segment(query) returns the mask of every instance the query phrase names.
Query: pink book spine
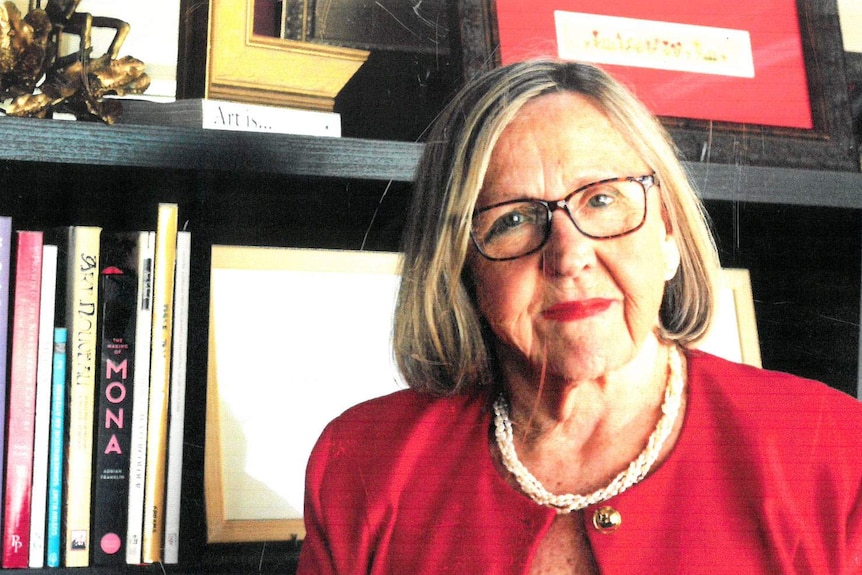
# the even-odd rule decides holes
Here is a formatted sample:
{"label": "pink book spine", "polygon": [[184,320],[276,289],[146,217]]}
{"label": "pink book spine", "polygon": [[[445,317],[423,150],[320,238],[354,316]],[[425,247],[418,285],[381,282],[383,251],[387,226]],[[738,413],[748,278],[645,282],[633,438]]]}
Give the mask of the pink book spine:
{"label": "pink book spine", "polygon": [[11,364],[9,394],[9,416],[7,430],[6,474],[4,499],[3,556],[2,563],[4,568],[27,568],[29,561],[30,514],[30,500],[32,485],[36,382],[37,371],[43,236],[41,232],[20,231],[17,235],[17,259],[15,268]]}

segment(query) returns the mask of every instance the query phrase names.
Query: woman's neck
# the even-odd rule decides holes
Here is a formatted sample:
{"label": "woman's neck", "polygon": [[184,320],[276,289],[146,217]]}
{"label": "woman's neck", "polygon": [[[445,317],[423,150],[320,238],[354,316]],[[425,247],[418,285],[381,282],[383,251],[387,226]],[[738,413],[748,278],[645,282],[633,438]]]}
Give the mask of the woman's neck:
{"label": "woman's neck", "polygon": [[[630,362],[598,377],[575,381],[543,373],[540,367],[529,372],[522,370],[507,370],[506,387],[509,397],[516,440],[528,450],[543,444],[549,447],[555,444],[565,445],[569,454],[573,448],[591,451],[591,446],[601,450],[609,437],[617,442],[642,428],[648,436],[658,416],[666,383],[668,346],[659,342],[656,336],[650,335]],[[634,433],[636,439],[642,434]]]}

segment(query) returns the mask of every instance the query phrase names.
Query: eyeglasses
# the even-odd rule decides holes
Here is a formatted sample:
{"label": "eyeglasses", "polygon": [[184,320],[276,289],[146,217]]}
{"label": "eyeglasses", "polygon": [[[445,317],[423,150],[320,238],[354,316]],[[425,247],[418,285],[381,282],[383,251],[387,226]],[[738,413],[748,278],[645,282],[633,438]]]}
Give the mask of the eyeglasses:
{"label": "eyeglasses", "polygon": [[610,178],[588,184],[577,189],[561,200],[552,201],[521,199],[511,200],[484,207],[475,211],[472,220],[471,237],[479,252],[488,259],[498,261],[516,259],[539,251],[550,238],[553,213],[558,209],[564,209],[578,230],[589,238],[606,239],[619,237],[637,231],[646,220],[646,195],[648,190],[659,183],[656,174],[642,176]]}

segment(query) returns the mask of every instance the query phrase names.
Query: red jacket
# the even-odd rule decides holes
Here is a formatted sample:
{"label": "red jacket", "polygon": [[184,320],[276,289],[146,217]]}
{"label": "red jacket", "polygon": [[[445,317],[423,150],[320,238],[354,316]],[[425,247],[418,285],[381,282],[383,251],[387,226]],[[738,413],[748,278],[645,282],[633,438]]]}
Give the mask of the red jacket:
{"label": "red jacket", "polygon": [[[701,352],[689,352],[688,401],[682,432],[671,454],[650,476],[624,493],[597,506],[612,506],[623,519],[619,529],[607,534],[593,527],[594,507],[584,511],[586,529],[598,565],[602,574],[772,574],[785,573],[862,574],[862,405],[853,398],[812,381],[731,363]],[[406,390],[353,408],[327,426],[311,456],[307,472],[305,520],[307,529],[298,574],[466,575],[527,573],[535,548],[553,520],[556,512],[539,506],[509,486],[496,471],[489,450],[490,411],[487,396],[436,398]]]}

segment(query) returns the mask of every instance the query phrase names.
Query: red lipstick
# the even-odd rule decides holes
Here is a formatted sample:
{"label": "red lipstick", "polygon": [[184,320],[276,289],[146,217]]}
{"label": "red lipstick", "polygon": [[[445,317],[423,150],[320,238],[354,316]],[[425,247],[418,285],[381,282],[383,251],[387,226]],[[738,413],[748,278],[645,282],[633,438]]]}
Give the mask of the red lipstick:
{"label": "red lipstick", "polygon": [[562,302],[558,303],[543,311],[542,314],[545,319],[552,321],[574,321],[587,318],[605,311],[612,305],[613,300],[602,298],[593,298],[591,299]]}

